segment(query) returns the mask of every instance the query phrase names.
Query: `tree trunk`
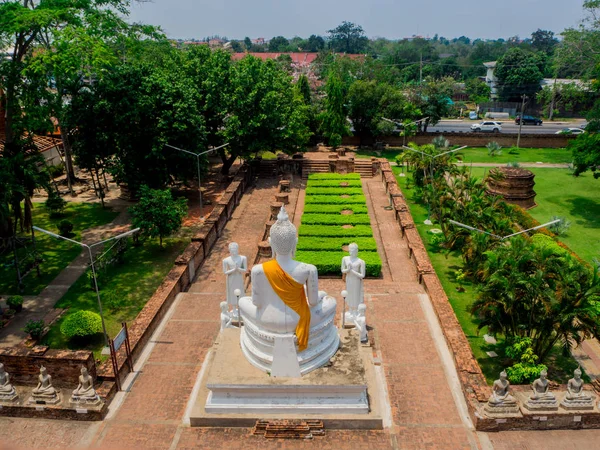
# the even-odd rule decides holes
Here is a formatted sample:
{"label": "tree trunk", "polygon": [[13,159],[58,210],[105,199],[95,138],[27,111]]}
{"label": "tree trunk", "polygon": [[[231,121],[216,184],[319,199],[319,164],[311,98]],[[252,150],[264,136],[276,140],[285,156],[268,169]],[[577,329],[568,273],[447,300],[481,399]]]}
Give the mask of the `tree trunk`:
{"label": "tree trunk", "polygon": [[75,178],[72,159],[72,151],[67,131],[59,124],[61,138],[63,145],[65,164],[65,170],[68,187],[72,197],[74,194],[72,184],[74,182]]}
{"label": "tree trunk", "polygon": [[221,171],[222,176],[223,175],[228,175],[231,167],[235,161],[237,156],[233,155],[231,155],[228,159],[224,154],[220,156],[223,163],[223,165]]}

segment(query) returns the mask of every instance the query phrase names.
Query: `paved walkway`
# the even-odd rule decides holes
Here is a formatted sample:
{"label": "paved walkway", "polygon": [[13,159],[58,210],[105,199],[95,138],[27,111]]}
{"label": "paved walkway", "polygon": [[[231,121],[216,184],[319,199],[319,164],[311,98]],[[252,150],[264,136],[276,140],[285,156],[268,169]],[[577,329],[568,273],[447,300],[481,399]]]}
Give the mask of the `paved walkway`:
{"label": "paved walkway", "polygon": [[[252,255],[262,235],[265,220],[269,213],[269,200],[275,192],[275,183],[262,181],[244,197],[189,292],[179,296],[161,324],[129,379],[127,391],[118,394],[105,421],[96,423],[0,418],[0,441],[26,448],[62,448],[70,446],[104,448],[180,449],[203,448],[309,448],[330,449],[357,448],[471,449],[506,448],[574,448],[571,443],[580,448],[600,437],[600,431],[569,431],[563,432],[482,434],[474,432],[465,413],[465,405],[451,357],[428,297],[417,282],[406,246],[400,237],[394,221],[394,213],[383,208],[388,204],[379,179],[363,180],[374,232],[385,267],[382,279],[365,281],[368,324],[374,328],[377,355],[383,360],[378,373],[383,377],[381,384],[387,391],[389,405],[385,429],[381,431],[327,430],[325,436],[309,442],[274,441],[252,436],[247,428],[191,428],[185,422],[186,408],[206,355],[219,331],[219,302],[224,298],[225,280],[221,272],[221,259],[227,255],[227,243],[237,241],[243,254]],[[338,297],[344,286],[340,279],[320,280],[321,288]]]}

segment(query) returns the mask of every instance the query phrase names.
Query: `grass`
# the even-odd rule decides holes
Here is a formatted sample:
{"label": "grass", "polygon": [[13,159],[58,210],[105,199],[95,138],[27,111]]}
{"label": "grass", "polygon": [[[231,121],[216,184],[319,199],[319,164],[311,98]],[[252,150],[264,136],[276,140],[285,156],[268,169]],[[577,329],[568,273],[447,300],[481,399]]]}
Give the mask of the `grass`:
{"label": "grass", "polygon": [[[189,243],[189,237],[175,237],[164,239],[162,249],[158,244],[158,240],[147,241],[140,247],[131,246],[125,251],[124,262],[110,267],[103,273],[99,274],[99,283],[100,293],[108,335],[113,338],[121,328],[121,322],[133,320],[141,310],[173,266],[173,262]],[[101,358],[100,351],[104,344],[102,336],[97,336],[87,342],[75,341],[67,341],[60,331],[62,320],[71,312],[82,310],[99,311],[95,292],[92,288],[89,277],[84,274],[55,305],[56,308],[68,308],[69,312],[54,324],[44,339],[44,344],[53,348],[86,349],[94,351],[95,358]]]}
{"label": "grass", "polygon": [[[553,216],[565,217],[571,222],[571,226],[567,233],[558,238],[563,242],[580,257],[591,263],[595,257],[600,259],[600,198],[597,193],[600,188],[600,179],[595,179],[589,171],[577,177],[573,177],[569,169],[539,168],[528,169],[535,173],[535,190],[537,194],[535,199],[537,206],[527,211],[529,214],[541,223],[549,222]],[[490,169],[474,167],[472,171],[472,175],[482,178]]]}
{"label": "grass", "polygon": [[[490,345],[485,343],[483,336],[486,332],[486,327],[478,331],[478,322],[468,311],[469,306],[474,300],[477,293],[476,288],[470,281],[463,281],[464,293],[457,290],[460,286],[456,279],[456,271],[462,268],[462,259],[459,252],[442,252],[430,242],[431,234],[427,232],[429,229],[439,227],[435,224],[429,227],[423,223],[427,216],[427,209],[425,205],[417,203],[413,200],[413,190],[406,187],[410,177],[397,177],[399,184],[407,199],[416,226],[428,252],[433,266],[461,326],[468,340],[474,355],[479,364],[486,379],[490,384],[497,378],[500,371],[505,368],[508,363],[501,357],[491,358],[485,352],[493,351],[502,356],[505,344],[501,337],[497,337],[498,345]],[[557,346],[545,362],[550,367],[551,379],[560,382],[565,382],[572,377],[573,371],[578,365],[573,358],[563,356]],[[482,178],[485,168],[473,168],[473,174]],[[537,169],[541,171],[559,171],[562,169]],[[399,173],[399,168],[393,168],[394,172]]]}
{"label": "grass", "polygon": [[[82,251],[80,246],[54,238],[38,232],[35,235],[37,249],[43,259],[39,269],[41,273],[38,278],[36,271],[32,270],[23,280],[24,288],[23,295],[37,295]],[[58,218],[50,218],[49,213],[43,204],[38,203],[34,204],[32,220],[34,225],[53,232],[58,233],[58,225],[61,220],[68,220],[73,223],[74,240],[80,240],[82,231],[86,229],[106,224],[112,221],[119,214],[109,209],[103,209],[100,204],[80,203],[71,202],[67,204],[64,214]],[[0,257],[0,294],[19,294],[12,252],[5,252]],[[20,249],[19,258],[24,263],[27,258],[26,249]]]}
{"label": "grass", "polygon": [[[522,148],[520,149],[502,148],[502,154],[494,157],[488,155],[488,150],[484,147],[471,147],[456,153],[457,157],[466,163],[492,163],[505,164],[512,161],[534,163],[538,162],[559,164],[572,162],[571,152],[565,149],[541,148]],[[356,151],[357,158],[369,158],[372,156],[379,155],[391,161],[395,161],[396,156],[403,152],[397,148],[391,148],[380,152],[362,150]]]}

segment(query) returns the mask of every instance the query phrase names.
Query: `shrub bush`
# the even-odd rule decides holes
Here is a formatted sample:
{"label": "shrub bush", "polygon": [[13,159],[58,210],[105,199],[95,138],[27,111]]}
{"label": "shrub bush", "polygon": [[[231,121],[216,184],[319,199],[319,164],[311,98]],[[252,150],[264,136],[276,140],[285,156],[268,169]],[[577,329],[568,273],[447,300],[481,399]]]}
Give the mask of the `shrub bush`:
{"label": "shrub bush", "polygon": [[353,242],[357,244],[360,252],[368,252],[377,251],[377,245],[375,239],[371,237],[352,237],[342,237],[338,238],[334,237],[300,237],[297,248],[298,251],[342,251],[342,247]]}
{"label": "shrub bush", "polygon": [[100,315],[94,312],[82,310],[73,313],[66,317],[60,327],[60,332],[69,339],[77,337],[88,337],[93,335],[102,331],[102,323]]}
{"label": "shrub bush", "polygon": [[301,224],[299,231],[299,236],[320,236],[325,237],[329,236],[334,237],[372,237],[372,230],[370,226],[364,225],[358,225],[351,228],[342,228],[342,226],[322,225],[309,225]]}
{"label": "shrub bush", "polygon": [[[348,255],[344,252],[320,251],[313,252],[309,251],[298,251],[296,255],[297,259],[303,262],[315,265],[320,275],[337,275],[341,276],[341,262],[343,257]],[[366,271],[366,276],[371,277],[380,277],[382,264],[377,252],[365,252],[359,253],[359,257],[365,261]]]}
{"label": "shrub bush", "polygon": [[19,295],[14,295],[7,298],[7,305],[13,309],[15,309],[18,307],[22,306],[23,302],[23,297]]}
{"label": "shrub bush", "polygon": [[344,205],[359,204],[363,205],[366,203],[366,199],[363,194],[357,195],[350,195],[347,197],[342,197],[342,195],[348,195],[345,193],[343,194],[339,193],[336,195],[306,195],[305,200],[305,205],[314,204],[339,204]]}
{"label": "shrub bush", "polygon": [[305,191],[307,196],[312,195],[322,196],[323,195],[362,195],[363,193],[362,188],[350,187],[343,187],[307,187]]}
{"label": "shrub bush", "polygon": [[[327,187],[336,188],[361,187],[362,187],[362,182],[359,180],[309,180],[307,183],[307,187],[318,187],[323,188]],[[344,186],[341,184],[348,184]]]}
{"label": "shrub bush", "polygon": [[516,363],[506,369],[509,381],[516,384],[531,383],[538,377],[542,370],[547,370],[547,366],[541,364],[537,364],[539,357],[535,355],[532,347],[533,343],[531,338],[526,337],[522,338],[514,338],[509,346],[505,350],[505,355]]}
{"label": "shrub bush", "polygon": [[58,227],[60,235],[66,237],[70,237],[74,234],[72,232],[74,228],[74,227],[73,223],[67,220],[63,220],[59,223]]}
{"label": "shrub bush", "polygon": [[61,163],[57,165],[51,165],[47,167],[48,174],[49,174],[51,178],[56,178],[60,176],[65,173],[65,168],[64,164]]}
{"label": "shrub bush", "polygon": [[23,331],[29,334],[33,339],[38,340],[42,336],[45,326],[43,318],[38,320],[29,320],[24,327]]}
{"label": "shrub bush", "polygon": [[368,209],[366,205],[354,204],[309,204],[305,205],[303,213],[306,214],[339,214],[345,210],[349,210],[353,212],[353,214],[368,214]]}
{"label": "shrub bush", "polygon": [[302,224],[311,225],[370,225],[370,219],[367,214],[353,215],[331,214],[307,214],[302,216]]}
{"label": "shrub bush", "polygon": [[360,174],[354,173],[346,174],[324,173],[309,174],[309,181],[316,180],[360,180]]}
{"label": "shrub bush", "polygon": [[52,190],[49,196],[45,203],[45,207],[49,210],[50,214],[49,214],[51,218],[60,216],[64,211],[67,202],[55,192]]}

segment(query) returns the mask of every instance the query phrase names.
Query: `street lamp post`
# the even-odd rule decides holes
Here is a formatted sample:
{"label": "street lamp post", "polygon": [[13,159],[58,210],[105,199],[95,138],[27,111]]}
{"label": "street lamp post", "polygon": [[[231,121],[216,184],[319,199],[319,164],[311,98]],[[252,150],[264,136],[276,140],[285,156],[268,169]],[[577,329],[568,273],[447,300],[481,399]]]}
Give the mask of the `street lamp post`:
{"label": "street lamp post", "polygon": [[105,324],[100,296],[97,281],[95,268],[92,251],[92,248],[110,241],[112,240],[119,239],[138,232],[141,228],[137,228],[110,238],[105,240],[88,245],[65,237],[33,225],[33,229],[58,239],[64,240],[78,245],[88,250],[94,283],[94,287],[96,292],[98,305],[102,323],[103,331],[106,345],[108,348],[108,336]]}
{"label": "street lamp post", "polygon": [[190,154],[196,157],[197,162],[197,166],[199,197],[199,201],[200,209],[199,216],[202,220],[203,202],[201,187],[201,180],[200,161],[200,157],[206,154],[220,149],[230,144],[227,143],[217,147],[198,153],[196,153],[167,144],[165,146],[176,150]]}
{"label": "street lamp post", "polygon": [[543,224],[505,236],[500,236],[481,229],[476,228],[450,219],[449,218],[448,222],[454,225],[473,231],[488,235],[502,241],[521,234],[548,226],[557,223],[561,221],[561,219],[557,219],[547,223]]}

